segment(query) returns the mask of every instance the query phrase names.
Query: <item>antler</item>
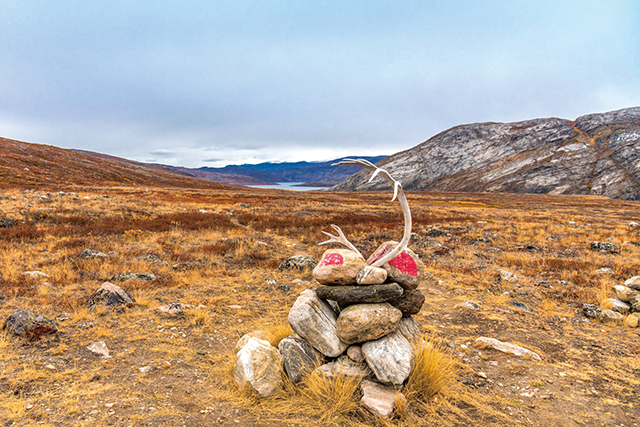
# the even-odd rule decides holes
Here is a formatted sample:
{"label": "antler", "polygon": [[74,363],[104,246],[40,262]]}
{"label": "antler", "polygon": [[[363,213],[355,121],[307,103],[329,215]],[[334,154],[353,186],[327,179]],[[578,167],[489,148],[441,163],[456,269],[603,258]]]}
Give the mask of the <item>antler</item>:
{"label": "antler", "polygon": [[[405,223],[403,236],[401,242],[394,249],[370,265],[374,267],[380,267],[393,259],[406,249],[411,237],[412,220],[409,206],[400,182],[395,180],[386,170],[378,167],[372,163],[364,159],[345,159],[331,166],[344,165],[357,165],[369,170],[373,170],[373,173],[369,180],[369,183],[379,174],[393,186],[394,190],[394,195],[391,201],[398,200],[402,208]],[[331,226],[336,228],[336,226]]]}
{"label": "antler", "polygon": [[357,248],[350,242],[346,238],[342,231],[337,225],[331,224],[331,226],[338,234],[338,236],[335,236],[327,232],[323,231],[321,232],[331,238],[326,241],[319,243],[321,245],[331,243],[338,243],[343,245],[347,247],[358,254],[360,257],[364,258]]}

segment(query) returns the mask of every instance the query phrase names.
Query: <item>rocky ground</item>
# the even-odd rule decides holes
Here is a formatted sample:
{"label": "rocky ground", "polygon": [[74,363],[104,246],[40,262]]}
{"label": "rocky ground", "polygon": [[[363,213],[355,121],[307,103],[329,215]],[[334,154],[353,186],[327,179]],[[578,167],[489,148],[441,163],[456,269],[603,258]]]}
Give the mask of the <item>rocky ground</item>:
{"label": "rocky ground", "polygon": [[[402,231],[400,209],[384,194],[293,193],[262,190],[180,190],[113,188],[80,188],[62,193],[5,189],[0,197],[0,216],[14,223],[0,222],[0,316],[3,321],[17,309],[27,309],[56,321],[58,333],[31,340],[4,332],[0,337],[0,418],[5,426],[130,425],[166,426],[237,425],[376,425],[358,412],[323,418],[323,402],[310,402],[290,390],[274,398],[257,400],[237,391],[230,374],[236,342],[244,333],[265,328],[279,335],[287,335],[287,314],[300,293],[314,284],[309,271],[277,270],[284,259],[297,254],[319,258],[325,248],[316,246],[331,223],[338,224],[365,256],[386,240],[399,239]],[[586,318],[582,304],[597,304],[612,295],[611,288],[640,273],[640,232],[629,223],[638,221],[638,204],[597,197],[409,193],[408,197],[414,216],[414,236],[410,246],[425,263],[425,278],[418,287],[427,298],[416,318],[424,336],[441,347],[456,367],[442,392],[424,406],[409,404],[405,417],[383,422],[389,425],[484,425],[637,426],[637,397],[640,390],[640,329]],[[105,280],[123,287],[136,301],[118,308],[89,308],[89,299]],[[506,354],[477,341],[481,336],[524,347],[539,356]],[[182,313],[163,313],[156,309],[173,302],[188,304]],[[97,353],[86,347],[103,341],[109,356]],[[592,242],[606,242],[614,245],[592,248]],[[87,248],[101,253],[88,256]]]}

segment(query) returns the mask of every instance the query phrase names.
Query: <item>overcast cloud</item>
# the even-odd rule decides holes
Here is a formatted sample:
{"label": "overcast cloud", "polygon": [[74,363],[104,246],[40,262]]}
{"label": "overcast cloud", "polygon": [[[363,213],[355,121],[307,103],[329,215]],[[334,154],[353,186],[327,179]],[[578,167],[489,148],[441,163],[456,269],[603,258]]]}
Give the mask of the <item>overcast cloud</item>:
{"label": "overcast cloud", "polygon": [[575,118],[580,115],[640,105],[640,2],[633,0],[581,1],[366,1],[242,1],[60,1],[0,0],[0,136],[70,148],[81,148],[137,160],[193,167],[276,160],[326,160],[346,155],[390,154],[409,148],[450,127],[466,123],[489,121],[516,121],[540,117]]}

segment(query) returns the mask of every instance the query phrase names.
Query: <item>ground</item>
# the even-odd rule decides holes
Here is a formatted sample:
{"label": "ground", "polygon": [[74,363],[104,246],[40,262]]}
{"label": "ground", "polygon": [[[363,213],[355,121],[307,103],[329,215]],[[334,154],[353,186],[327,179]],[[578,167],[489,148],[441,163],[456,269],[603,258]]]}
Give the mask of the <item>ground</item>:
{"label": "ground", "polygon": [[[640,203],[579,196],[408,193],[416,233],[410,245],[426,264],[426,274],[420,288],[427,297],[422,311],[415,316],[424,334],[455,365],[440,394],[425,403],[409,402],[406,414],[390,421],[376,421],[357,413],[333,413],[289,390],[271,399],[257,399],[238,391],[229,374],[236,341],[245,333],[261,328],[287,335],[287,313],[299,293],[314,284],[310,271],[278,271],[279,264],[289,256],[301,254],[318,258],[326,247],[318,246],[330,224],[337,224],[366,257],[383,241],[401,239],[403,218],[398,205],[389,201],[391,193],[291,192],[253,189],[209,190],[118,187],[2,189],[0,215],[13,219],[16,226],[0,229],[0,321],[21,307],[58,321],[60,333],[32,341],[5,333],[0,335],[0,419],[5,426],[51,425],[177,426],[252,425],[256,426],[309,425],[427,425],[636,426],[639,422],[637,397],[640,390],[640,329],[585,319],[580,306],[610,297],[610,287],[640,273],[640,247],[630,242],[640,241],[639,229],[628,225],[638,219]],[[99,285],[108,279],[123,287],[137,300],[133,307],[88,309],[87,300]],[[517,344],[540,354],[541,361],[519,357],[474,345],[481,335]],[[175,300],[198,306],[178,316],[161,315],[152,309]],[[114,281],[119,273],[154,273],[156,280]],[[590,242],[609,241],[621,248],[618,253],[591,251]],[[103,340],[111,352],[107,359],[92,354],[85,346]],[[108,257],[84,260],[77,256],[83,248],[103,251]],[[517,275],[515,281],[500,280],[500,269]],[[47,278],[30,278],[23,271],[46,272]],[[460,304],[476,302],[477,310]]]}

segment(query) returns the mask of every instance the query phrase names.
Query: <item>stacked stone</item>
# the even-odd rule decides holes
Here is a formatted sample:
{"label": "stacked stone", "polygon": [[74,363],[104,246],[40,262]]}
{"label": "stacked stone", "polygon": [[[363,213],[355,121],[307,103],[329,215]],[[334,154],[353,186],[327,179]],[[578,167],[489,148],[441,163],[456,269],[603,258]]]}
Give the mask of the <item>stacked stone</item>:
{"label": "stacked stone", "polygon": [[616,285],[612,287],[612,292],[615,297],[607,299],[601,302],[600,309],[592,310],[593,316],[604,322],[614,322],[624,321],[625,325],[631,327],[638,327],[640,323],[640,276],[635,276],[625,281],[623,285]]}
{"label": "stacked stone", "polygon": [[[345,249],[328,249],[312,272],[319,285],[301,293],[289,313],[288,320],[295,334],[282,340],[278,346],[285,372],[293,382],[298,382],[313,370],[328,377],[342,375],[364,379],[362,387],[362,405],[377,416],[389,417],[394,409],[394,405],[404,399],[400,389],[410,374],[413,344],[420,339],[419,326],[412,316],[418,313],[424,301],[424,295],[417,289],[424,267],[416,254],[408,248],[380,269],[370,265],[397,246],[398,242],[385,242],[366,260],[356,252]],[[251,383],[243,373],[246,358],[243,346],[238,354],[234,371],[237,383],[243,388]],[[273,351],[265,346],[269,342],[263,341],[263,352],[273,355]]]}

